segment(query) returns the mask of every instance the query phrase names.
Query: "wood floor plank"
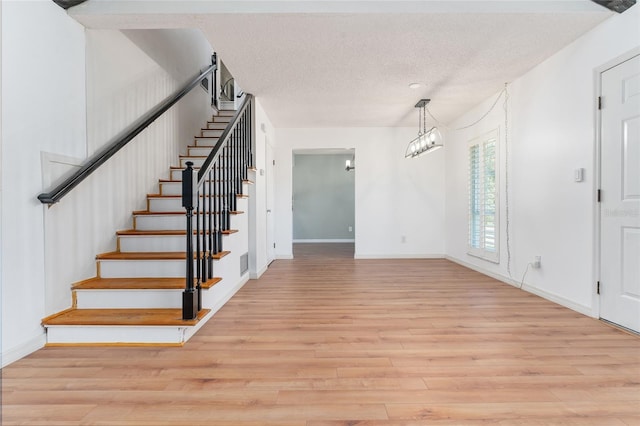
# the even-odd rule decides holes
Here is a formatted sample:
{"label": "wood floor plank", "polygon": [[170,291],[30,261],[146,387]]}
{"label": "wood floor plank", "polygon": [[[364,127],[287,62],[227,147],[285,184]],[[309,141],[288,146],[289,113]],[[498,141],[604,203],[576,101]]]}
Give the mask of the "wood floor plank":
{"label": "wood floor plank", "polygon": [[194,425],[221,426],[374,426],[459,425],[544,426],[548,425],[613,426],[640,426],[640,338],[445,260],[353,260],[353,244],[295,245],[294,260],[276,260],[260,280],[248,282],[183,348],[138,347],[112,347],[46,348],[2,369],[3,425],[59,425],[140,426]]}

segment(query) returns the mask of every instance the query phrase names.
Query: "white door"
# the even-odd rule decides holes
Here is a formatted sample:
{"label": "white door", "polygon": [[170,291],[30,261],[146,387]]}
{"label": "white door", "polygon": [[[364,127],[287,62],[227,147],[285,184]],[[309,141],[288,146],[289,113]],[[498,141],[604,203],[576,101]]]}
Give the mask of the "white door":
{"label": "white door", "polygon": [[633,330],[640,332],[640,54],[602,73],[601,78],[602,101],[601,120],[601,189],[600,304],[601,308],[600,316],[604,319]]}
{"label": "white door", "polygon": [[275,229],[273,208],[274,200],[274,162],[273,149],[265,135],[266,180],[266,224],[267,228],[266,233],[267,239],[266,237],[267,246],[266,250],[267,254],[267,264],[270,264],[275,258]]}

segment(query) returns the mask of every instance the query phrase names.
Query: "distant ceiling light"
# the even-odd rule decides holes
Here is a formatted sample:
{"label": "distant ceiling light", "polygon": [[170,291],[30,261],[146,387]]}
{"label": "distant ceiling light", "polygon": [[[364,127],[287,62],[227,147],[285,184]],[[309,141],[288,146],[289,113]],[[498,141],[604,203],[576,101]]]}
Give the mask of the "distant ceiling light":
{"label": "distant ceiling light", "polygon": [[441,134],[437,127],[433,127],[428,130],[426,128],[426,107],[430,100],[431,99],[421,99],[415,106],[416,108],[420,108],[421,112],[419,115],[419,128],[418,137],[409,142],[405,154],[405,158],[413,158],[419,156],[424,153],[434,151],[443,146],[443,139]]}
{"label": "distant ceiling light", "polygon": [[424,86],[423,85],[422,83],[410,83],[409,86],[410,89],[418,89]]}
{"label": "distant ceiling light", "polygon": [[613,11],[618,13],[622,13],[636,4],[636,0],[592,0],[592,1]]}

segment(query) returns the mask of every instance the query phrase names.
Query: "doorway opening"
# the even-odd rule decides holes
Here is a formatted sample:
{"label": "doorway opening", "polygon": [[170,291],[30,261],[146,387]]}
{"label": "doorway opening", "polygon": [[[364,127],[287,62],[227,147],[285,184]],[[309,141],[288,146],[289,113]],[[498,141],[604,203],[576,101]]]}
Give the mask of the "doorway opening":
{"label": "doorway opening", "polygon": [[[292,194],[293,220],[293,243],[294,255],[307,256],[324,252],[328,250],[353,257],[355,250],[355,175],[356,171],[354,167],[355,149],[317,149],[315,150],[297,150],[293,152],[293,190]],[[323,246],[314,248],[310,244]]]}

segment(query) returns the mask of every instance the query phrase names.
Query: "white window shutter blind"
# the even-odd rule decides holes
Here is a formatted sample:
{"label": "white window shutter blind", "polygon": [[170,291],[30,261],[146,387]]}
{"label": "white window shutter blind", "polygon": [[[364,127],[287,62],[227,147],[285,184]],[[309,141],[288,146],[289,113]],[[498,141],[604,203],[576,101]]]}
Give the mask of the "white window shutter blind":
{"label": "white window shutter blind", "polygon": [[469,227],[468,254],[494,262],[499,262],[499,222],[498,185],[498,132],[496,130],[470,142],[468,151],[469,171],[468,189],[469,193]]}

